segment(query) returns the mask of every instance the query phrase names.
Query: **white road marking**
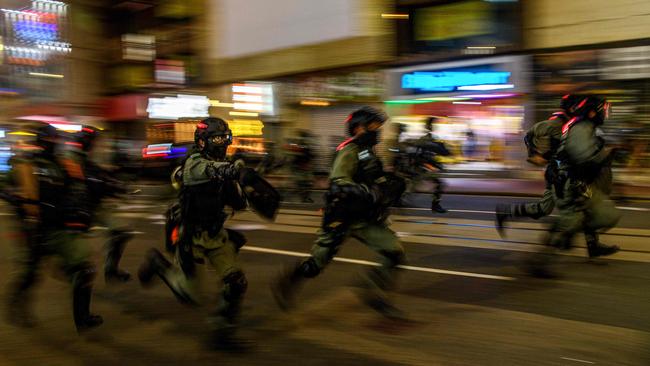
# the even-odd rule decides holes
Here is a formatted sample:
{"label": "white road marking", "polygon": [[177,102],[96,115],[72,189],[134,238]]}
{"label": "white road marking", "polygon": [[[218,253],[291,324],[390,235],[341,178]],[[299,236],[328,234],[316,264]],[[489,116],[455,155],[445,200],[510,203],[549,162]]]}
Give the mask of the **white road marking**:
{"label": "white road marking", "polygon": [[565,357],[561,357],[561,359],[566,360],[578,362],[583,363],[591,364],[595,364],[594,362],[583,360],[571,358]]}
{"label": "white road marking", "polygon": [[130,205],[122,205],[117,207],[117,210],[125,210],[123,211],[133,210],[146,209],[156,207],[155,205],[139,204],[132,204]]}
{"label": "white road marking", "polygon": [[[442,274],[449,275],[487,279],[507,281],[514,281],[517,279],[512,277],[492,275],[468,272],[454,271],[432,268],[403,265],[399,267],[406,270],[421,272]],[[246,245],[240,249],[256,252],[283,255],[297,257],[308,257],[309,253],[281,250]],[[340,257],[336,257],[332,260],[339,262],[357,264],[371,266],[380,266],[379,263],[369,261]]]}
{"label": "white road marking", "polygon": [[267,225],[259,224],[239,224],[241,225],[236,225],[228,226],[228,228],[235,230],[248,231],[259,230],[263,230],[267,228]]}
{"label": "white road marking", "polygon": [[629,207],[621,206],[617,206],[618,209],[632,211],[640,211],[645,212],[650,211],[650,209],[645,208]]}

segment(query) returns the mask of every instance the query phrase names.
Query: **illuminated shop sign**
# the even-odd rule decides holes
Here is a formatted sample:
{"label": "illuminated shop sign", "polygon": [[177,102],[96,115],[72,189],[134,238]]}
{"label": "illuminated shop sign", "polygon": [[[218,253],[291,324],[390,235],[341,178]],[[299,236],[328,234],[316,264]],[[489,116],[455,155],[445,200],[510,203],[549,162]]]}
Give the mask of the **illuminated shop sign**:
{"label": "illuminated shop sign", "polygon": [[245,83],[241,84],[232,84],[233,105],[234,109],[240,111],[247,111],[254,112],[265,115],[275,115],[274,104],[273,84],[268,83]]}
{"label": "illuminated shop sign", "polygon": [[197,118],[204,118],[209,116],[208,110],[210,106],[210,103],[208,98],[204,96],[184,95],[178,95],[177,97],[149,98],[149,101],[147,110],[150,118],[161,119]]}
{"label": "illuminated shop sign", "polygon": [[511,72],[501,71],[425,71],[408,73],[401,76],[401,87],[404,89],[413,89],[425,92],[448,92],[461,90],[488,90],[507,89],[514,88],[514,85],[510,83]]}

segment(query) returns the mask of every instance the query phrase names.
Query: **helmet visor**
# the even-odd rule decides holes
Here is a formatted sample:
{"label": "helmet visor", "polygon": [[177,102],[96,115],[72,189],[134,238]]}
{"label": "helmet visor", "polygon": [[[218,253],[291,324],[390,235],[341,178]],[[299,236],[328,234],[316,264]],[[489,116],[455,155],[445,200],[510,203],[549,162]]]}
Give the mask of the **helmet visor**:
{"label": "helmet visor", "polygon": [[219,135],[215,135],[210,137],[209,140],[212,144],[217,145],[230,145],[232,142],[232,135],[228,133],[229,134]]}

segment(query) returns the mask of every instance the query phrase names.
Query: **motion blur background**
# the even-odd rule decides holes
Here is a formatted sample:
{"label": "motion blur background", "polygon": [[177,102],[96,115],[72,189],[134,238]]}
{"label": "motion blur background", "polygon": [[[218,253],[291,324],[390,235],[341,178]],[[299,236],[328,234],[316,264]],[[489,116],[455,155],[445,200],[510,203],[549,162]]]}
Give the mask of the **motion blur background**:
{"label": "motion blur background", "polygon": [[610,141],[626,145],[633,151],[628,163],[617,167],[616,179],[635,186],[650,186],[648,147],[650,115],[650,2],[634,0],[527,0],[474,0],[452,1],[401,0],[83,0],[62,2],[45,0],[0,0],[0,170],[7,170],[6,161],[16,147],[28,143],[30,132],[20,129],[28,120],[42,120],[73,132],[86,123],[105,129],[102,156],[107,162],[130,167],[138,174],[163,177],[189,147],[196,120],[210,115],[228,119],[236,139],[229,151],[254,164],[266,153],[281,153],[281,146],[302,130],[312,131],[316,173],[326,174],[334,148],[345,136],[343,124],[346,115],[363,104],[385,108],[392,119],[382,135],[381,155],[395,140],[398,123],[407,127],[403,139],[423,134],[426,115],[442,117],[434,132],[454,151],[446,174],[476,178],[542,179],[540,170],[526,163],[521,133],[556,110],[561,94],[587,91],[606,95],[613,102],[612,115],[604,130]]}

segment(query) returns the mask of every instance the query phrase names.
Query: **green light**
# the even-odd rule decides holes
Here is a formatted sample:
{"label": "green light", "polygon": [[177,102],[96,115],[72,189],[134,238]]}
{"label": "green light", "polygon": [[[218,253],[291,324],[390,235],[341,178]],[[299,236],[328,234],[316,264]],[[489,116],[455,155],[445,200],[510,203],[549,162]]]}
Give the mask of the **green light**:
{"label": "green light", "polygon": [[431,101],[427,100],[414,100],[407,99],[403,100],[392,100],[384,101],[384,103],[389,104],[418,104],[431,103]]}

